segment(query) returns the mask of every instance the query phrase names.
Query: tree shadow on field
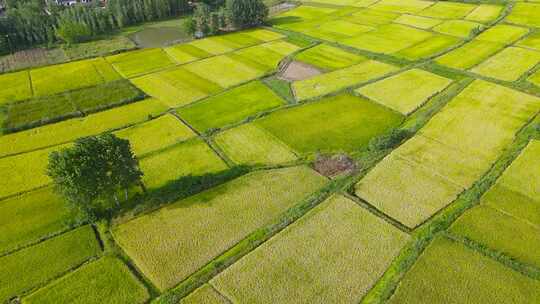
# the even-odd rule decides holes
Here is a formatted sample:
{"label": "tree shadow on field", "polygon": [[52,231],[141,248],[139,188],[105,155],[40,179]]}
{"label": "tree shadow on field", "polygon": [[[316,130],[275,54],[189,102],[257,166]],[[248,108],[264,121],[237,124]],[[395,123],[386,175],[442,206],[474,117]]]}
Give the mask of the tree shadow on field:
{"label": "tree shadow on field", "polygon": [[[135,215],[146,211],[153,210],[157,208],[180,200],[225,183],[240,176],[247,174],[252,168],[249,166],[236,166],[232,168],[214,173],[210,173],[198,176],[190,175],[184,176],[176,180],[171,181],[159,188],[153,189],[149,189],[147,193],[137,195],[127,202],[123,204],[121,209],[114,213],[114,217],[124,214],[131,213]],[[196,202],[208,202],[226,190],[225,187],[223,189],[209,193],[200,197]],[[180,205],[174,206],[183,208],[191,206],[196,200],[192,200]]]}

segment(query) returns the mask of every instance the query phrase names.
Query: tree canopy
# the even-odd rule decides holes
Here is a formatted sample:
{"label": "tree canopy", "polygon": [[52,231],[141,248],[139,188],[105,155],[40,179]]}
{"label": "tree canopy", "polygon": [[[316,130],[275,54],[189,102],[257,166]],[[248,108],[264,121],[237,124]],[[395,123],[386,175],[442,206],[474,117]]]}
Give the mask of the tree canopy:
{"label": "tree canopy", "polygon": [[141,185],[141,178],[143,174],[139,168],[137,159],[132,152],[130,144],[128,140],[121,139],[111,134],[99,135],[101,136],[88,137],[77,140],[73,146],[50,154],[47,173],[53,180],[57,191],[66,199],[70,206],[90,218],[94,218],[104,211],[119,205],[118,194],[124,191],[127,200],[128,189],[135,185]]}

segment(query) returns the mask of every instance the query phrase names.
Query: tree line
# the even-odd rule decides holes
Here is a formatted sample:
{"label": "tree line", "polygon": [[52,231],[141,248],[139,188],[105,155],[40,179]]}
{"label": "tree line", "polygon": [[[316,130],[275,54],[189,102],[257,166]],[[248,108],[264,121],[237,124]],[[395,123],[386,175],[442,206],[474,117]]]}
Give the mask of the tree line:
{"label": "tree line", "polygon": [[5,15],[0,17],[0,53],[7,53],[19,49],[31,47],[36,45],[49,44],[62,40],[68,43],[76,43],[127,26],[144,22],[162,19],[179,15],[190,10],[188,0],[109,0],[104,8],[98,1],[87,5],[79,5],[68,7],[60,6],[44,0],[4,0],[6,8]]}

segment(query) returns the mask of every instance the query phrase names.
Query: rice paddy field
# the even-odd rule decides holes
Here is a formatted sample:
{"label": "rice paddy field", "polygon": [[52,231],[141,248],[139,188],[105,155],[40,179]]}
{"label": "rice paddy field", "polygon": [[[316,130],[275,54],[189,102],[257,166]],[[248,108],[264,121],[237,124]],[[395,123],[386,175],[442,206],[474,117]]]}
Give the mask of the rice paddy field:
{"label": "rice paddy field", "polygon": [[[461,303],[532,304],[540,301],[540,1],[302,0],[277,8],[264,26],[170,45],[136,49],[131,45],[111,55],[105,42],[82,60],[70,52],[81,52],[77,45],[65,50],[64,63],[14,70],[0,75],[0,304],[33,303],[193,304],[198,303]],[[69,147],[79,138],[109,133],[128,140],[143,172],[141,190],[131,189],[123,202],[101,218],[84,220],[65,202],[46,173],[50,153]]]}

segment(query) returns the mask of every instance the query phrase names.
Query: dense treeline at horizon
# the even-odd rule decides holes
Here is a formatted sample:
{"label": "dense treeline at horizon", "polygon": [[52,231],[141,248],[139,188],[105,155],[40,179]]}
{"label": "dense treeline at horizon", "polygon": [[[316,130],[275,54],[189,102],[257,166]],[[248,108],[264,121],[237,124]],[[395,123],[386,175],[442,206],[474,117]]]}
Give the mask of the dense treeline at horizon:
{"label": "dense treeline at horizon", "polygon": [[53,4],[48,4],[43,0],[5,0],[7,9],[4,16],[0,17],[0,54],[7,53],[20,49],[42,44],[51,44],[66,36],[84,37],[91,38],[129,25],[176,16],[189,10],[188,0],[109,0],[104,8],[98,2],[88,5],[78,5],[71,7],[64,7]]}

